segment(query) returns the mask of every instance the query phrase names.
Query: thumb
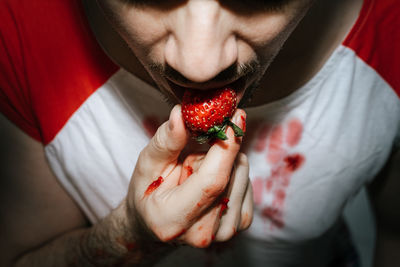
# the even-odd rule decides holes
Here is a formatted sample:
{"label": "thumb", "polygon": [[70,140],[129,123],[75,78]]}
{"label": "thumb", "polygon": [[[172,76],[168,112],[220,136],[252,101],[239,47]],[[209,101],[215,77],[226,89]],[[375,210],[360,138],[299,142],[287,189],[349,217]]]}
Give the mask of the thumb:
{"label": "thumb", "polygon": [[169,120],[161,125],[147,146],[141,151],[136,168],[140,168],[141,176],[152,178],[158,175],[165,175],[166,168],[172,163],[175,163],[184,147],[187,143],[189,137],[184,124],[181,113],[181,105],[176,105],[172,110],[170,114]]}

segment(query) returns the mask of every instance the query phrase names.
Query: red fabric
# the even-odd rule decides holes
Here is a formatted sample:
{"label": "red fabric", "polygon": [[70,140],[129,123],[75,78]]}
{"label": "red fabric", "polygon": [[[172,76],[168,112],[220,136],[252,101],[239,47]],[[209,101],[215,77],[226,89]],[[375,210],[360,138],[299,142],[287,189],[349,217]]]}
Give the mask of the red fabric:
{"label": "red fabric", "polygon": [[[0,111],[24,131],[34,138],[46,144],[50,142],[84,101],[114,73],[118,68],[101,50],[90,31],[84,16],[80,0],[0,0]],[[396,93],[400,96],[400,19],[400,5],[398,0],[365,0],[359,19],[343,44],[356,52],[358,56],[377,71],[394,89]]]}
{"label": "red fabric", "polygon": [[0,0],[0,111],[29,135],[45,144],[50,142],[84,101],[112,75],[118,68],[104,53],[97,43],[88,26],[80,0]]}
{"label": "red fabric", "polygon": [[364,4],[358,20],[350,33],[347,37],[343,44],[355,51],[357,55],[380,74],[383,78],[395,91],[400,98],[400,0],[364,0]]}

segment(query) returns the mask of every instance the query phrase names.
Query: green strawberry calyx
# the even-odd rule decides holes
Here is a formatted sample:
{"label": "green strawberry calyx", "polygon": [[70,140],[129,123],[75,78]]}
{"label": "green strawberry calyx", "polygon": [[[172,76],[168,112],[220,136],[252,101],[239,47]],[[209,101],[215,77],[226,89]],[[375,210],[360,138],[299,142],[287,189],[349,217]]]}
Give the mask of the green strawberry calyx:
{"label": "green strawberry calyx", "polygon": [[195,137],[196,141],[200,144],[206,143],[208,141],[212,139],[217,138],[221,140],[227,140],[228,138],[225,133],[228,126],[229,126],[233,129],[235,137],[239,137],[244,136],[244,133],[242,129],[232,122],[231,123],[230,118],[226,117],[221,125],[216,125],[210,128],[206,133],[199,135]]}

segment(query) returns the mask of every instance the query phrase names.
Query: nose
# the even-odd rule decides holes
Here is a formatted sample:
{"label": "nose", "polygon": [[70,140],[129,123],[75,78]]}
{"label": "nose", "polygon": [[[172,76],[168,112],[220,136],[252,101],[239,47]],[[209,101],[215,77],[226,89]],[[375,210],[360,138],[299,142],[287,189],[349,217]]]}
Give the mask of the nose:
{"label": "nose", "polygon": [[234,64],[237,60],[238,52],[235,35],[232,26],[230,22],[226,20],[227,13],[223,11],[217,1],[189,1],[183,6],[178,9],[171,19],[170,34],[165,45],[165,60],[167,64],[181,74],[190,81],[198,83],[206,82],[216,76],[221,72]]}

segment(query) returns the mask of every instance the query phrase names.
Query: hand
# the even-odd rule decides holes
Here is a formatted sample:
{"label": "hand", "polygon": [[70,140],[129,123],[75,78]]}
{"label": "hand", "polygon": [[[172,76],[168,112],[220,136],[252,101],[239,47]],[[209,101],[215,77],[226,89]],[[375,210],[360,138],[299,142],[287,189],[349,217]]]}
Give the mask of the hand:
{"label": "hand", "polygon": [[[249,170],[246,155],[239,153],[241,138],[234,137],[233,129],[227,128],[228,141],[218,141],[212,145],[206,154],[195,154],[189,155],[182,164],[178,159],[189,138],[182,119],[180,106],[175,106],[171,112],[169,120],[160,127],[150,142],[143,150],[140,155],[132,177],[127,199],[128,213],[136,218],[142,225],[159,239],[164,242],[175,240],[197,247],[207,247],[213,240],[224,241],[232,237],[237,231],[245,229],[250,225],[253,213],[251,188],[248,177]],[[233,118],[234,122],[241,127],[243,123],[241,116],[245,117],[244,110],[237,110]]]}

